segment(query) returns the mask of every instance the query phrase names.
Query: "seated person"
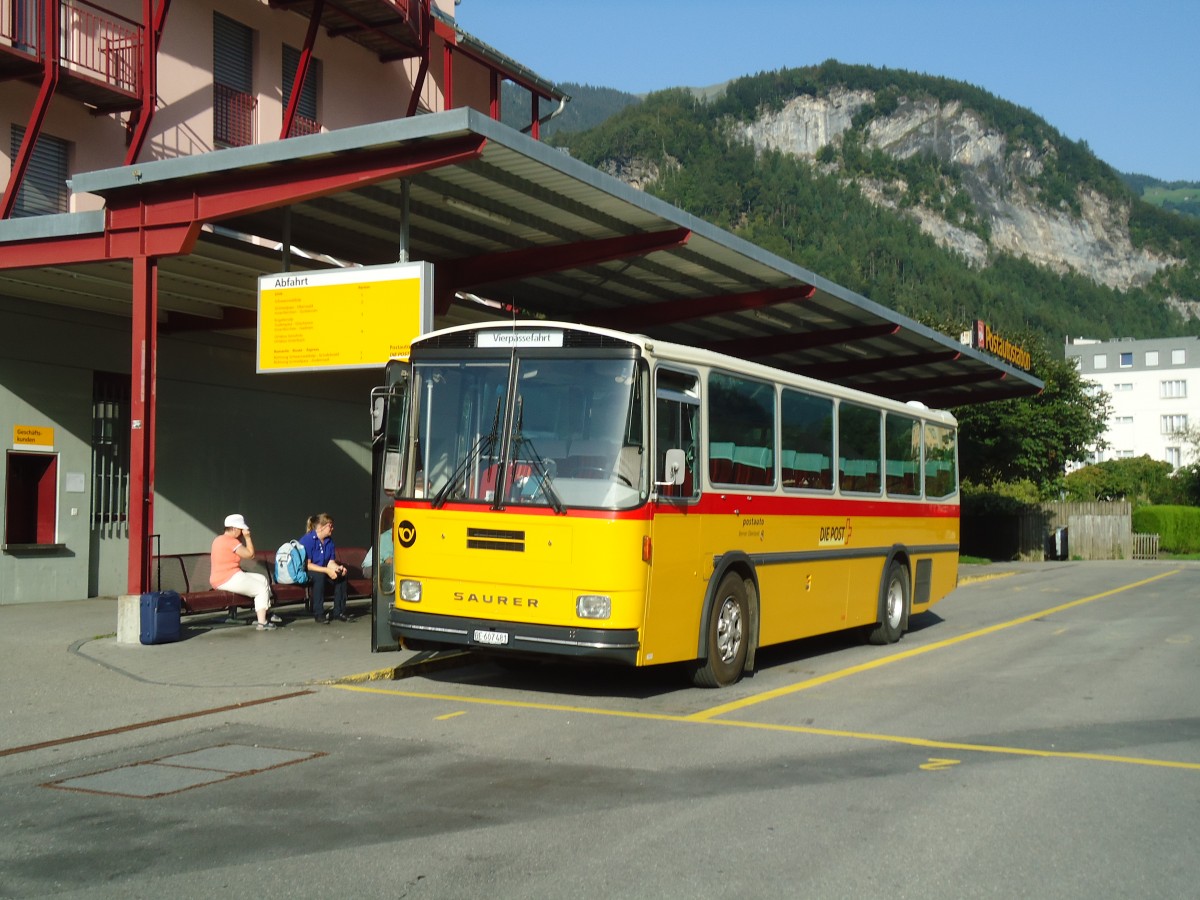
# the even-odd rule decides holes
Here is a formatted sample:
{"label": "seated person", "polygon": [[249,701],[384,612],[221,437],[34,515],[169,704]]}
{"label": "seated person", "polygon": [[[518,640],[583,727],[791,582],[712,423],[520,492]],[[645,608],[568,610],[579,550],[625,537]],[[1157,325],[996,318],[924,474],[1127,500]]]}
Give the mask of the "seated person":
{"label": "seated person", "polygon": [[348,569],[337,561],[335,545],[331,537],[334,525],[333,518],[325,512],[310,519],[310,530],[299,540],[306,553],[306,568],[310,576],[313,614],[316,623],[327,624],[332,617],[325,615],[324,600],[327,585],[332,585],[334,590],[332,618],[345,622],[351,621],[346,612],[348,589],[346,575]]}

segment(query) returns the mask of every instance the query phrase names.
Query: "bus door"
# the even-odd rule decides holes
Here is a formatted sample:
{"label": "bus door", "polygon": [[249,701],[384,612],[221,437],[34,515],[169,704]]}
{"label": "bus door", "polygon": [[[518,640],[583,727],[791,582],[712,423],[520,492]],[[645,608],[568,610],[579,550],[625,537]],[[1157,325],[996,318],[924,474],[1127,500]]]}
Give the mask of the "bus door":
{"label": "bus door", "polygon": [[[654,476],[655,490],[651,500],[650,554],[644,635],[642,640],[644,663],[656,663],[696,658],[704,590],[711,566],[711,552],[707,566],[701,542],[701,519],[697,509],[701,481],[697,463],[699,444],[699,376],[660,367],[655,374]],[[674,478],[668,466],[668,450],[673,460],[683,460],[682,479]]]}
{"label": "bus door", "polygon": [[371,393],[372,459],[372,523],[370,548],[372,588],[372,650],[398,650],[389,628],[389,609],[395,598],[395,573],[394,560],[396,537],[393,530],[395,497],[404,486],[411,469],[412,442],[408,440],[410,366],[405,362],[393,360],[387,364],[384,386],[374,388]]}

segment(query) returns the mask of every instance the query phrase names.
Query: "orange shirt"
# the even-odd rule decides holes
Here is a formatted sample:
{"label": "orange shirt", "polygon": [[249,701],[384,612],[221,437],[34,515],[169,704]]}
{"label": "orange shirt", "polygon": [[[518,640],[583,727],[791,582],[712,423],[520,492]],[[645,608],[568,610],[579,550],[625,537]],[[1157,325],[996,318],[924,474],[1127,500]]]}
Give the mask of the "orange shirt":
{"label": "orange shirt", "polygon": [[236,552],[241,543],[237,537],[222,533],[213,540],[211,554],[210,583],[214,589],[228,581],[241,570],[240,559]]}

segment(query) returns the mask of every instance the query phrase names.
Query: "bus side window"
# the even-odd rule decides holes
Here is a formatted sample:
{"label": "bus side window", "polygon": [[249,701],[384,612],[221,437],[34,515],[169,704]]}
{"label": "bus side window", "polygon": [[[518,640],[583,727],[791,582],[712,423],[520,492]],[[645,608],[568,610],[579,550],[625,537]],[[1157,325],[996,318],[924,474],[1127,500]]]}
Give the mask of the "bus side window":
{"label": "bus side window", "polygon": [[698,381],[696,376],[660,369],[657,375],[656,408],[655,482],[660,483],[669,480],[665,462],[668,449],[681,449],[685,455],[686,465],[683,484],[660,487],[661,496],[676,498],[692,498],[698,495],[699,482],[695,475],[697,448],[699,433],[699,412]]}
{"label": "bus side window", "polygon": [[838,409],[839,484],[842,491],[878,494],[881,489],[880,465],[881,451],[881,415],[878,410],[843,401]]}
{"label": "bus side window", "polygon": [[784,487],[832,491],[833,486],[832,464],[833,448],[833,402],[830,398],[816,396],[792,389],[784,389],[782,393],[782,428],[781,475]]}
{"label": "bus side window", "polygon": [[958,481],[956,467],[956,434],[954,429],[926,423],[924,448],[925,458],[924,474],[925,478],[925,497],[930,498],[942,498],[952,496],[958,490]]}
{"label": "bus side window", "polygon": [[919,466],[921,453],[921,423],[916,419],[889,412],[885,418],[886,481],[885,486],[889,495],[908,496],[918,496],[920,492]]}

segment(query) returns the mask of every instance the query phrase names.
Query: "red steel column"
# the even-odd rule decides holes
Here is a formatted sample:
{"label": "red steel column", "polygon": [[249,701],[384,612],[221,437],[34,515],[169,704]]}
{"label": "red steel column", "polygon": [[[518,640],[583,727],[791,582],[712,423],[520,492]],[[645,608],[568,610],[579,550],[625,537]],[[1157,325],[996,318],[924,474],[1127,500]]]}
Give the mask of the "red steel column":
{"label": "red steel column", "polygon": [[131,376],[131,419],[128,588],[130,594],[140,594],[150,589],[151,557],[150,537],[153,531],[154,472],[156,407],[156,378],[158,262],[156,258],[142,255],[133,258],[133,310]]}

